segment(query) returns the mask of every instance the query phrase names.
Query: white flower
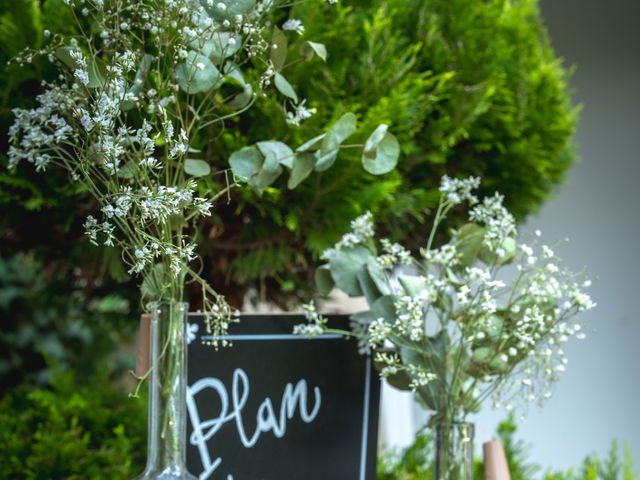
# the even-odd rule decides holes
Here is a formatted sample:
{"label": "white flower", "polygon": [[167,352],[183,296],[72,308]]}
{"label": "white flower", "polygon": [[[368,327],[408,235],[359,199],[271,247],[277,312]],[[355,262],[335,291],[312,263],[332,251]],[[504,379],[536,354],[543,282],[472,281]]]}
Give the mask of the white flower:
{"label": "white flower", "polygon": [[312,116],[317,112],[315,108],[308,109],[305,104],[306,104],[306,98],[298,104],[294,106],[294,112],[286,112],[286,121],[289,125],[296,126],[300,126],[301,123]]}
{"label": "white flower", "polygon": [[288,19],[282,26],[283,30],[291,31],[295,31],[297,33],[301,35],[304,33],[305,29],[304,25],[302,23],[299,19]]}
{"label": "white flower", "polygon": [[471,205],[476,204],[478,200],[476,196],[472,194],[473,190],[479,188],[480,184],[480,177],[471,177],[464,179],[459,179],[451,178],[446,175],[441,178],[440,192],[444,194],[449,202],[455,205],[460,204],[466,201]]}

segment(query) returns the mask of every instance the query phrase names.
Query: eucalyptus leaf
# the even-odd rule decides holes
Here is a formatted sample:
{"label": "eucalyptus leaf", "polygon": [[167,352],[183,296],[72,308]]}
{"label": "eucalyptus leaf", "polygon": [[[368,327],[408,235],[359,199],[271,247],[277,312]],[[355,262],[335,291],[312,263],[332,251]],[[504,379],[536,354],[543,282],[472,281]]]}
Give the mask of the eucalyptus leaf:
{"label": "eucalyptus leaf", "polygon": [[225,79],[227,81],[235,81],[244,90],[227,102],[228,106],[235,109],[240,110],[248,106],[253,97],[253,89],[251,85],[245,81],[244,77],[239,69],[234,67],[227,72]]}
{"label": "eucalyptus leaf", "polygon": [[245,182],[249,182],[253,177],[257,175],[261,168],[264,160],[264,158],[256,146],[249,146],[233,153],[229,159],[229,163],[233,173],[238,179]]}
{"label": "eucalyptus leaf", "polygon": [[276,73],[274,79],[275,85],[278,91],[282,94],[291,99],[296,103],[298,103],[298,97],[295,91],[291,85],[281,73]]}
{"label": "eucalyptus leaf", "polygon": [[348,295],[353,296],[359,296],[363,294],[358,279],[358,272],[368,264],[374,262],[375,258],[370,250],[362,246],[358,246],[347,249],[329,251],[327,254],[332,277],[337,287]]}
{"label": "eucalyptus leaf", "polygon": [[503,265],[512,262],[516,254],[517,244],[514,238],[506,238],[502,243],[500,248],[501,252],[499,253],[483,243],[478,255],[478,258],[488,265]]}
{"label": "eucalyptus leaf", "polygon": [[186,159],[184,163],[184,171],[189,175],[196,177],[201,177],[209,175],[211,171],[210,166],[207,162],[197,159]]}
{"label": "eucalyptus leaf", "polygon": [[383,268],[380,266],[378,262],[367,263],[367,270],[371,278],[382,295],[388,295],[392,294],[393,290],[389,282],[389,279]]}
{"label": "eucalyptus leaf", "polygon": [[357,127],[357,118],[355,114],[348,112],[341,117],[337,122],[330,127],[329,132],[332,136],[334,140],[340,144],[343,142],[355,132]]}
{"label": "eucalyptus leaf", "polygon": [[325,44],[309,41],[305,41],[302,45],[300,50],[302,55],[308,60],[312,59],[316,55],[324,61],[326,62],[327,58],[327,50]]}
{"label": "eucalyptus leaf", "polygon": [[319,172],[325,171],[331,167],[335,162],[337,158],[339,151],[338,147],[335,149],[326,151],[320,150],[315,153],[315,159],[316,157],[314,169]]}
{"label": "eucalyptus leaf", "polygon": [[365,267],[357,272],[357,278],[359,286],[365,297],[369,305],[372,305],[375,301],[381,297],[381,293],[371,276]]}
{"label": "eucalyptus leaf", "polygon": [[287,37],[282,30],[275,28],[271,42],[272,46],[270,52],[270,58],[276,72],[278,72],[285,66],[288,48],[288,41]]}
{"label": "eucalyptus leaf", "polygon": [[177,66],[175,72],[177,81],[181,89],[190,94],[206,92],[219,85],[221,79],[221,75],[219,71],[209,58],[198,52],[193,51],[189,51],[184,62]]}
{"label": "eucalyptus leaf", "polygon": [[281,164],[290,168],[292,167],[294,158],[294,151],[287,145],[278,141],[263,141],[257,143],[257,147],[267,160],[268,164],[270,158],[274,158],[276,164]]}
{"label": "eucalyptus leaf", "polygon": [[221,64],[225,59],[230,57],[236,53],[241,47],[242,40],[240,36],[231,32],[214,32],[208,40],[196,39],[190,44],[191,48],[198,51],[210,59],[215,64]]}
{"label": "eucalyptus leaf", "polygon": [[[222,23],[225,19],[234,22],[237,15],[245,15],[251,12],[256,4],[256,0],[217,0],[211,3],[207,0],[201,0],[200,3],[211,17],[218,22]],[[219,3],[223,4],[225,8],[219,8]]]}
{"label": "eucalyptus leaf", "polygon": [[428,284],[426,278],[423,276],[418,276],[399,274],[398,277],[398,281],[407,295],[410,296],[420,298],[427,288]]}
{"label": "eucalyptus leaf", "polygon": [[383,124],[378,127],[371,135],[367,141],[365,147],[362,157],[362,163],[365,170],[374,175],[380,175],[388,173],[396,167],[400,152],[400,146],[395,136],[390,133],[387,126]]}
{"label": "eucalyptus leaf", "polygon": [[317,136],[306,142],[300,146],[295,150],[298,152],[310,152],[318,150],[321,147],[323,139],[327,135],[323,133],[323,134]]}
{"label": "eucalyptus leaf", "polygon": [[295,158],[292,165],[291,172],[288,183],[288,189],[295,189],[299,184],[307,178],[313,170],[316,160],[315,156],[313,154],[306,152],[296,153]]}
{"label": "eucalyptus leaf", "polygon": [[384,295],[379,298],[369,306],[374,319],[383,318],[388,323],[392,325],[394,324],[397,317],[395,306],[398,298],[394,295]]}
{"label": "eucalyptus leaf", "polygon": [[328,266],[324,265],[316,269],[315,274],[315,282],[319,293],[324,296],[328,296],[334,288],[335,284],[332,277]]}
{"label": "eucalyptus leaf", "polygon": [[459,233],[459,238],[456,249],[460,255],[459,260],[462,265],[466,266],[470,266],[475,262],[482,247],[486,230],[482,227],[474,223],[467,223],[460,228]]}

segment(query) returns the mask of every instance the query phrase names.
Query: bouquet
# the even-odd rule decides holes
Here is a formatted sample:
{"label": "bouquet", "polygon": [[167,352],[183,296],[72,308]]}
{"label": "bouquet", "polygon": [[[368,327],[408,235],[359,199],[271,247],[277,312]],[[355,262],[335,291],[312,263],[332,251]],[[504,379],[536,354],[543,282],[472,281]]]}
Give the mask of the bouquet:
{"label": "bouquet", "polygon": [[[376,240],[372,213],[367,213],[352,222],[352,229],[332,248],[323,253],[326,264],[315,273],[321,294],[327,294],[335,287],[352,297],[365,296],[370,310],[352,316],[352,331],[343,333],[358,338],[363,351],[372,352],[381,375],[393,386],[413,391],[422,406],[433,413],[431,425],[462,422],[469,413],[476,412],[487,398],[492,397],[494,406],[512,410],[520,400],[542,402],[551,396],[553,385],[567,366],[564,346],[571,337],[586,337],[577,315],[596,306],[586,291],[591,283],[582,273],[573,273],[562,266],[553,246],[542,243],[540,231],[528,241],[520,240],[514,218],[503,205],[503,197],[498,193],[480,201],[474,194],[480,183],[479,178],[455,179],[444,176],[440,187],[441,197],[434,219],[433,227],[418,255],[386,239]],[[448,241],[436,244],[438,225],[449,215],[466,207],[469,221],[452,232]],[[309,323],[295,327],[299,334],[314,335],[327,329],[325,320],[310,303],[305,309]]]}

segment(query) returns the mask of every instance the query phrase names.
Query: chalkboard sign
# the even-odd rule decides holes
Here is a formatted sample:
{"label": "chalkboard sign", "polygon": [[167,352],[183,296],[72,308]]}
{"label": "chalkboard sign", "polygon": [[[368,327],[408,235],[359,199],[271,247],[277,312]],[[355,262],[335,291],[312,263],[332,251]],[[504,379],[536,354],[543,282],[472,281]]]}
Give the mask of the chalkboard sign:
{"label": "chalkboard sign", "polygon": [[[356,342],[337,335],[321,335],[312,339],[292,334],[293,326],[304,321],[303,317],[295,315],[257,315],[243,317],[240,323],[232,326],[227,338],[233,342],[233,347],[217,350],[203,343],[208,340],[200,316],[189,316],[189,365],[187,407],[189,419],[187,460],[190,472],[204,480],[375,480],[379,392],[379,383],[370,358],[359,354]],[[348,328],[347,316],[329,317],[329,324],[341,328]]]}

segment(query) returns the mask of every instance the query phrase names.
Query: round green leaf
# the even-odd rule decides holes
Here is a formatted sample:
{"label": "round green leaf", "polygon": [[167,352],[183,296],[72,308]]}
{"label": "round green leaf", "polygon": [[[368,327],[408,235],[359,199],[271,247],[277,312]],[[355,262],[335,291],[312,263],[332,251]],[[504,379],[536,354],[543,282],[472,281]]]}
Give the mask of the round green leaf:
{"label": "round green leaf", "polygon": [[324,265],[316,269],[315,276],[315,280],[318,291],[320,295],[327,296],[331,293],[335,285],[332,278],[331,273],[328,266]]}
{"label": "round green leaf", "polygon": [[218,85],[222,75],[209,58],[200,53],[193,51],[189,51],[184,63],[178,65],[175,72],[178,83],[181,89],[190,94],[194,94],[208,91]]}
{"label": "round green leaf", "polygon": [[259,172],[262,166],[264,159],[259,150],[254,145],[249,147],[245,147],[240,150],[233,153],[229,159],[229,163],[233,173],[240,181],[249,182]]}
{"label": "round green leaf", "polygon": [[286,79],[286,78],[279,73],[276,72],[274,82],[275,80],[275,85],[278,91],[287,97],[292,99],[294,102],[298,103],[298,97],[295,91],[291,85]]}
{"label": "round green leaf", "polygon": [[400,152],[400,146],[395,136],[388,132],[386,125],[380,125],[372,134],[366,142],[364,151],[362,157],[363,166],[366,171],[374,175],[380,175],[388,173],[394,169],[397,164]]}
{"label": "round green leaf", "polygon": [[327,59],[327,50],[325,44],[309,41],[305,41],[302,45],[300,50],[302,55],[309,61],[315,54],[324,61],[328,60]]}
{"label": "round green leaf", "polygon": [[315,151],[321,148],[322,142],[326,134],[321,134],[304,143],[304,144],[300,146],[295,150],[298,152]]}
{"label": "round green leaf", "polygon": [[[256,4],[256,0],[216,0],[210,4],[207,0],[201,0],[201,4],[213,19],[219,22],[223,22],[225,20],[234,21],[237,14],[238,15],[243,15],[248,13],[253,9]],[[224,8],[218,7],[221,2],[224,6]]]}
{"label": "round green leaf", "polygon": [[292,149],[284,143],[276,141],[263,141],[256,144],[261,153],[267,158],[267,163],[271,156],[273,157],[276,164],[281,164],[290,168],[292,167],[294,159],[294,153]]}
{"label": "round green leaf", "polygon": [[286,61],[288,46],[288,39],[282,30],[275,28],[271,43],[270,58],[275,70],[280,71],[284,66]]}
{"label": "round green leaf", "polygon": [[313,170],[316,160],[315,156],[310,153],[297,153],[293,162],[291,172],[288,183],[288,189],[295,189],[299,184],[307,178]]}
{"label": "round green leaf", "polygon": [[184,170],[187,174],[192,176],[199,177],[205,176],[210,174],[211,169],[208,163],[202,160],[196,159],[186,159],[184,165]]}
{"label": "round green leaf", "polygon": [[232,56],[240,49],[242,40],[240,36],[236,34],[228,32],[216,32],[212,34],[211,38],[206,40],[198,39],[194,40],[191,44],[191,48],[199,51],[213,62],[216,64],[220,64],[223,60]]}

